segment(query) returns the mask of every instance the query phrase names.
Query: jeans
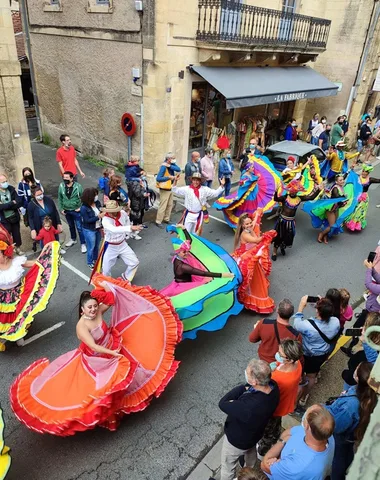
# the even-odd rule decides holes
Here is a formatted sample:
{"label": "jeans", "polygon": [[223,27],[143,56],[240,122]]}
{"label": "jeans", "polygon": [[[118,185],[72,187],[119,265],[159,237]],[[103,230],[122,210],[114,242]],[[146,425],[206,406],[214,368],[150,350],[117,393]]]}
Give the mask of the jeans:
{"label": "jeans", "polygon": [[354,442],[346,442],[342,440],[338,435],[334,435],[335,443],[335,449],[332,467],[331,480],[345,480],[346,476],[346,472],[353,460],[354,456]]}
{"label": "jeans", "polygon": [[99,254],[99,247],[101,239],[101,234],[99,229],[95,230],[91,230],[83,228],[83,233],[85,241],[87,248],[87,264],[90,265],[96,262]]}
{"label": "jeans", "polygon": [[318,141],[319,139],[315,137],[311,136],[311,141],[310,143],[314,145],[318,146]]}
{"label": "jeans", "polygon": [[65,210],[65,214],[70,231],[70,235],[72,240],[75,241],[77,237],[76,232],[77,229],[79,237],[81,245],[85,244],[85,239],[83,233],[83,229],[81,221],[81,217],[80,212],[73,211],[69,211]]}
{"label": "jeans", "polygon": [[228,196],[230,194],[231,184],[231,179],[229,178],[225,178],[225,196]]}

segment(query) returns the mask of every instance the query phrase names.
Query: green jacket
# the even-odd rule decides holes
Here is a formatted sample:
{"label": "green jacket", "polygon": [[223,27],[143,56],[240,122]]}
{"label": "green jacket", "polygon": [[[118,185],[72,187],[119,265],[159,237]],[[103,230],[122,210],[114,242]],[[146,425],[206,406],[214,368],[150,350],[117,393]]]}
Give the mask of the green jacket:
{"label": "green jacket", "polygon": [[82,204],[81,199],[83,192],[83,187],[77,182],[73,182],[73,190],[72,194],[70,198],[67,197],[65,190],[66,186],[63,181],[59,186],[58,193],[58,203],[60,211],[66,210],[71,211],[76,210],[80,208]]}

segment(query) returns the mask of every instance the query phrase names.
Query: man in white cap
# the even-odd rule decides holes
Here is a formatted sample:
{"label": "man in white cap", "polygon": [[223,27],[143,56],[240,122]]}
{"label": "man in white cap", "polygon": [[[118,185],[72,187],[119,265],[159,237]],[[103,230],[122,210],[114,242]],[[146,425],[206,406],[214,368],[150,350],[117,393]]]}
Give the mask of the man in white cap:
{"label": "man in white cap", "polygon": [[111,274],[111,270],[120,256],[126,266],[126,270],[122,275],[124,280],[132,281],[139,265],[139,261],[136,255],[126,242],[127,235],[133,231],[139,231],[144,227],[140,226],[134,226],[130,224],[130,220],[128,215],[116,201],[111,200],[106,203],[103,213],[102,224],[104,229],[105,239],[102,273],[108,276]]}
{"label": "man in white cap", "polygon": [[201,234],[204,214],[203,210],[208,200],[212,198],[217,197],[224,192],[225,179],[220,180],[221,186],[215,190],[205,186],[202,186],[202,178],[201,173],[195,171],[192,176],[190,185],[182,187],[177,187],[177,177],[174,181],[172,190],[174,194],[184,197],[185,209],[183,216],[180,223],[184,224],[187,231],[191,233]]}

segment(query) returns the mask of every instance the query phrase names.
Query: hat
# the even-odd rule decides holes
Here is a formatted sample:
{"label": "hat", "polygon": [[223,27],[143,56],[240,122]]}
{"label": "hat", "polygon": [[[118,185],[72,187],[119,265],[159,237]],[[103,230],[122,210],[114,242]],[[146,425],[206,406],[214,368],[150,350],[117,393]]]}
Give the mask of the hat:
{"label": "hat", "polygon": [[294,164],[296,161],[295,157],[291,156],[289,156],[287,160],[288,161],[292,161]]}
{"label": "hat", "polygon": [[107,202],[106,202],[104,211],[107,213],[116,213],[121,211],[122,209],[121,205],[120,207],[117,201],[111,200]]}
{"label": "hat", "polygon": [[203,179],[202,178],[202,177],[201,173],[197,172],[195,172],[193,173],[191,178]]}
{"label": "hat", "polygon": [[345,142],[342,140],[341,140],[337,142],[335,146],[337,147],[340,146],[344,147],[345,146]]}
{"label": "hat", "polygon": [[368,172],[368,173],[372,172],[374,168],[373,165],[371,165],[365,164],[367,165],[363,165],[362,170],[364,172]]}

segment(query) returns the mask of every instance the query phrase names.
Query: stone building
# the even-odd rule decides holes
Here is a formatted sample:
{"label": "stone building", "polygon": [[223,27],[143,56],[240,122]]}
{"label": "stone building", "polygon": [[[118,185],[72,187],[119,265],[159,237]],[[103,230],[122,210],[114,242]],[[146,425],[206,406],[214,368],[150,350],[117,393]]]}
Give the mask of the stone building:
{"label": "stone building", "polygon": [[0,0],[0,171],[6,173],[12,183],[19,179],[22,168],[28,166],[33,167],[29,138],[26,121],[20,80],[21,70],[17,55],[15,38],[13,27],[10,4],[9,0]]}
{"label": "stone building", "polygon": [[174,151],[183,167],[191,153],[214,143],[215,133],[225,128],[235,154],[240,152],[252,131],[266,143],[280,140],[287,121],[294,116],[304,131],[314,111],[326,116],[333,122],[340,113],[351,112],[351,135],[354,139],[357,121],[363,111],[380,103],[379,95],[372,89],[379,65],[379,1],[374,0],[238,0],[27,0],[31,40],[43,130],[56,140],[63,131],[69,133],[78,149],[86,154],[115,162],[127,159],[128,140],[120,128],[120,120],[125,111],[135,115],[138,130],[132,141],[132,152],[143,156],[145,168],[152,173],[156,172],[165,152]]}

